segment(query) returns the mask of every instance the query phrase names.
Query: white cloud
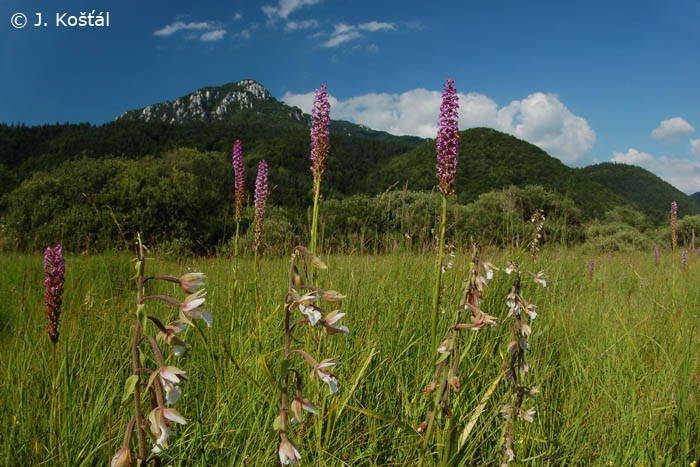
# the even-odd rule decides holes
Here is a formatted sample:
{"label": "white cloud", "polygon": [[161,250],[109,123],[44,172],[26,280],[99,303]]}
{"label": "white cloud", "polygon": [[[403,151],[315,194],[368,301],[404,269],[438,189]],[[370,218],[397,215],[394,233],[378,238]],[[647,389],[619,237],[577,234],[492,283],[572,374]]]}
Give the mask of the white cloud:
{"label": "white cloud", "polygon": [[323,45],[323,47],[329,48],[337,46],[341,44],[361,37],[361,34],[357,31],[349,31],[344,33],[338,34],[334,33]]}
{"label": "white cloud", "polygon": [[[556,95],[538,92],[502,107],[488,97],[479,93],[460,94],[459,128],[464,129],[482,126],[494,128],[528,141],[569,164],[579,164],[589,161],[589,154],[596,140],[595,133],[584,119],[571,113]],[[434,138],[437,131],[437,124],[441,102],[441,92],[422,89],[415,89],[400,94],[374,93],[353,97],[339,101],[331,96],[332,118],[348,120],[397,135],[412,135]],[[311,113],[314,92],[303,94],[285,94],[282,101],[301,108],[304,112]]]}
{"label": "white cloud", "polygon": [[687,121],[680,117],[676,117],[662,121],[658,127],[651,131],[651,136],[656,140],[662,142],[670,143],[678,141],[681,136],[694,132],[696,130]]}
{"label": "white cloud", "polygon": [[242,13],[238,12],[234,15],[233,20],[234,22],[239,21],[243,19],[243,17]]}
{"label": "white cloud", "polygon": [[[331,48],[350,41],[364,37],[360,31],[375,32],[385,30],[395,30],[396,28],[394,23],[372,21],[370,22],[363,23],[356,25],[350,25],[342,23],[336,24],[334,25],[334,29],[329,38],[321,45],[326,48]],[[375,49],[367,49],[371,52],[378,52],[378,47]]]}
{"label": "white cloud", "polygon": [[691,153],[697,157],[700,158],[700,139],[691,139],[690,141],[691,149]]}
{"label": "white cloud", "polygon": [[298,21],[290,21],[285,24],[285,30],[289,32],[307,29],[314,28],[318,27],[318,21],[314,19]]}
{"label": "white cloud", "polygon": [[181,30],[198,30],[209,29],[214,28],[212,24],[208,22],[195,22],[185,23],[181,21],[177,21],[158,30],[154,32],[154,35],[159,36],[170,36]]}
{"label": "white cloud", "polygon": [[276,6],[266,5],[262,7],[262,10],[267,17],[271,20],[279,18],[285,19],[294,11],[306,5],[314,5],[319,3],[323,0],[279,0],[278,5]]}
{"label": "white cloud", "polygon": [[204,42],[209,42],[221,40],[226,35],[227,31],[222,29],[210,31],[205,33],[200,36],[200,40]]}
{"label": "white cloud", "polygon": [[617,152],[613,152],[613,157],[611,160],[612,162],[623,163],[633,165],[637,165],[643,167],[650,164],[654,162],[655,160],[654,156],[648,153],[642,152],[634,148],[630,148],[626,153]]}
{"label": "white cloud", "polygon": [[613,152],[613,157],[611,161],[636,165],[644,168],[656,174],[661,178],[687,194],[691,194],[700,190],[700,161],[680,158],[671,158],[667,156],[654,157],[653,155],[639,151],[634,148],[630,148],[627,153]]}
{"label": "white cloud", "polygon": [[381,30],[395,30],[395,25],[392,23],[380,22],[374,21],[364,23],[357,25],[358,29],[373,32]]}

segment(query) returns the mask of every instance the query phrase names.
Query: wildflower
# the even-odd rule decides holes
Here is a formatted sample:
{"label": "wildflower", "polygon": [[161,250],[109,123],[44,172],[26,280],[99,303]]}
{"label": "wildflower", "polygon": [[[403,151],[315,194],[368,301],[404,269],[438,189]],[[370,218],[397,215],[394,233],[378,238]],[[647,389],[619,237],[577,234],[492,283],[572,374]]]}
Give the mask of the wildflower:
{"label": "wildflower", "polygon": [[127,448],[119,449],[112,459],[109,467],[130,467],[132,464],[131,451]]}
{"label": "wildflower", "polygon": [[536,306],[531,304],[527,304],[525,311],[529,316],[531,320],[534,320],[537,316],[535,309]]}
{"label": "wildflower", "polygon": [[452,350],[452,346],[449,338],[443,341],[437,349],[438,354],[439,353],[446,353]]}
{"label": "wildflower", "polygon": [[265,213],[266,201],[268,194],[268,182],[267,184],[268,169],[266,161],[264,159],[259,163],[255,189],[255,209],[254,224],[255,228],[254,233],[254,247],[256,251],[259,248],[261,239],[263,222]]}
{"label": "wildflower", "polygon": [[343,333],[349,335],[350,331],[346,326],[342,325],[335,325],[341,318],[345,316],[345,313],[340,313],[338,309],[328,314],[325,319],[320,322],[324,327],[327,333],[330,334]]}
{"label": "wildflower", "polygon": [[285,437],[283,437],[280,443],[278,453],[281,465],[298,465],[301,459],[301,456],[296,447],[292,442]]}
{"label": "wildflower", "polygon": [[533,277],[535,282],[545,288],[547,287],[547,283],[545,279],[543,278],[544,272],[545,271],[540,271],[539,273],[535,274],[530,273]]}
{"label": "wildflower", "polygon": [[506,273],[510,275],[511,273],[520,271],[517,265],[511,261],[509,261],[509,263],[504,270],[505,270]]}
{"label": "wildflower", "polygon": [[207,293],[201,290],[186,297],[184,302],[180,305],[180,321],[192,326],[194,326],[190,319],[190,318],[197,319],[203,319],[210,328],[213,322],[213,318],[211,314],[207,309],[201,308],[205,301],[206,300],[202,297]]}
{"label": "wildflower", "polygon": [[318,415],[317,407],[307,399],[300,396],[297,396],[292,400],[291,405],[291,409],[295,416],[296,417],[292,419],[292,423],[298,422],[302,421],[303,411],[304,410],[315,415]]}
{"label": "wildflower", "polygon": [[179,280],[182,289],[185,293],[190,294],[197,292],[201,288],[205,286],[204,279],[206,279],[206,275],[202,273],[198,272],[192,273],[187,273],[180,277]]}
{"label": "wildflower", "polygon": [[312,370],[310,376],[312,379],[316,376],[317,377],[328,385],[331,394],[337,393],[337,380],[335,376],[329,372],[324,369],[329,368],[340,364],[342,362],[336,362],[337,357],[333,357],[335,358],[325,359],[315,365]]}
{"label": "wildflower", "polygon": [[325,170],[325,160],[329,152],[330,142],[329,138],[330,128],[330,111],[329,96],[324,83],[320,89],[315,90],[315,95],[312,112],[311,147],[311,152],[310,156],[312,163],[311,170],[315,178],[322,176]]}
{"label": "wildflower", "polygon": [[453,85],[454,81],[448,78],[443,90],[442,99],[436,144],[437,158],[437,167],[438,189],[446,197],[454,194],[454,186],[458,160],[458,143],[459,139],[458,126],[458,98],[456,89]]}
{"label": "wildflower", "polygon": [[241,140],[234,141],[232,161],[234,172],[235,196],[235,220],[240,221],[242,217],[244,197],[245,197],[245,169],[243,163]]}
{"label": "wildflower", "polygon": [[494,269],[499,269],[490,263],[484,261],[483,266],[483,267],[485,271],[487,280],[492,280],[494,276]]}
{"label": "wildflower", "polygon": [[658,266],[659,260],[659,250],[657,246],[655,246],[654,251],[654,261],[656,266]]}
{"label": "wildflower", "polygon": [[589,265],[589,281],[592,281],[595,269],[595,260],[593,259],[591,259]]}
{"label": "wildflower", "polygon": [[333,290],[329,290],[327,291],[323,291],[321,296],[325,302],[335,302],[343,300],[346,296],[339,293],[339,292]]}
{"label": "wildflower", "polygon": [[44,266],[45,282],[44,280],[45,294],[46,315],[48,320],[48,334],[50,339],[54,344],[58,342],[59,335],[58,326],[62,302],[62,296],[64,288],[65,265],[65,261],[62,254],[62,248],[60,244],[53,248],[48,247],[45,251]]}
{"label": "wildflower", "polygon": [[168,439],[173,433],[170,427],[169,421],[185,425],[187,421],[177,410],[170,408],[158,407],[151,411],[148,417],[150,424],[150,429],[153,435],[157,437],[153,450],[154,453],[156,453],[168,448]]}
{"label": "wildflower", "polygon": [[677,244],[677,211],[678,207],[676,201],[671,202],[671,220],[672,242],[672,249],[676,250]]}
{"label": "wildflower", "polygon": [[165,340],[166,343],[170,345],[176,357],[179,356],[190,346],[175,335],[175,334],[184,330],[187,328],[187,323],[183,321],[177,320],[170,323],[165,327],[160,321],[156,322],[157,318],[153,320],[160,330],[156,336],[159,340]]}
{"label": "wildflower", "polygon": [[311,325],[313,326],[321,320],[322,316],[320,312],[312,303],[320,299],[322,297],[313,293],[308,293],[300,297],[295,294],[291,295],[295,299],[290,306],[290,311],[292,311],[298,307],[301,313],[307,316]]}
{"label": "wildflower", "polygon": [[683,254],[682,255],[682,272],[685,273],[687,267],[688,257],[688,250],[684,250]]}

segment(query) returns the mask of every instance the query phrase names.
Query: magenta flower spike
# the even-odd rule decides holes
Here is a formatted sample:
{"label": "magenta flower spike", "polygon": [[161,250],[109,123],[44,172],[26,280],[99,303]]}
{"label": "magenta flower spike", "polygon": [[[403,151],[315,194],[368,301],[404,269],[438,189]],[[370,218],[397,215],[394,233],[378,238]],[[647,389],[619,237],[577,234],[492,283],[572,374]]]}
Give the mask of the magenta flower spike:
{"label": "magenta flower spike", "polygon": [[311,144],[311,152],[310,156],[312,163],[311,170],[315,178],[316,177],[322,176],[325,170],[325,160],[328,155],[330,144],[329,136],[330,130],[330,111],[329,96],[324,83],[320,89],[316,89],[312,113]]}
{"label": "magenta flower spike", "polygon": [[50,339],[54,344],[58,342],[59,335],[58,326],[64,288],[65,262],[62,253],[62,248],[60,244],[53,248],[48,247],[45,251],[44,266],[45,282],[44,280],[45,294],[46,314],[48,321],[48,334]]}
{"label": "magenta flower spike", "polygon": [[267,183],[268,169],[265,159],[259,163],[255,189],[255,215],[254,222],[255,228],[254,247],[257,251],[260,245],[262,231],[262,227],[265,213],[266,201],[268,194],[268,181]]}
{"label": "magenta flower spike", "polygon": [[448,79],[443,91],[442,100],[436,145],[437,159],[437,168],[438,188],[444,196],[449,196],[455,193],[454,186],[458,160],[458,144],[459,140],[458,125],[458,111],[459,103],[456,89],[453,85],[454,81],[452,79]]}
{"label": "magenta flower spike", "polygon": [[659,250],[657,246],[655,246],[654,249],[654,261],[656,266],[658,266],[659,262]]}
{"label": "magenta flower spike", "polygon": [[232,162],[234,170],[235,196],[235,220],[240,221],[242,217],[244,199],[245,195],[245,169],[243,163],[241,140],[237,140],[234,142],[233,151]]}
{"label": "magenta flower spike", "polygon": [[678,209],[676,201],[671,202],[671,217],[672,249],[675,250],[677,246],[677,209]]}

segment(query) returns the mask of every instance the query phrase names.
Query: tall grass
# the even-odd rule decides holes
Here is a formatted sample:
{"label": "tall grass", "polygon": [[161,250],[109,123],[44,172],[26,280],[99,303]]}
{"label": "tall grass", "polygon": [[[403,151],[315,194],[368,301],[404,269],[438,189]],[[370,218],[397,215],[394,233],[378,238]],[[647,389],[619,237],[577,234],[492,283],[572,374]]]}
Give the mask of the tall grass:
{"label": "tall grass", "polygon": [[[700,353],[696,352],[700,325],[700,290],[696,287],[700,264],[695,255],[690,256],[685,275],[681,273],[679,252],[662,251],[656,267],[652,251],[595,256],[596,271],[592,280],[587,276],[591,252],[544,247],[537,264],[547,272],[548,288],[524,285],[528,298],[538,305],[537,326],[532,327],[529,382],[540,388],[534,424],[522,424],[514,443],[521,463],[536,465],[686,465],[700,456],[700,400]],[[41,255],[8,255],[0,257],[0,422],[4,435],[0,441],[0,465],[105,465],[120,446],[123,432],[131,416],[128,405],[121,403],[123,384],[129,373],[129,344],[134,299],[133,264],[129,255],[107,253],[97,256],[67,258],[61,337],[57,350],[57,401],[60,418],[58,451],[52,438],[50,346],[44,332]],[[421,437],[414,431],[424,415],[423,390],[430,377],[421,370],[431,365],[429,326],[433,257],[398,251],[381,256],[325,256],[330,272],[318,271],[320,281],[347,294],[344,323],[354,332],[352,338],[325,340],[324,355],[338,355],[344,364],[335,371],[342,382],[338,393],[328,398],[324,382],[310,382],[323,408],[320,422],[306,416],[304,426],[296,430],[304,465],[331,466],[415,465],[421,454]],[[234,275],[229,260],[218,258],[173,262],[157,257],[149,259],[149,274],[164,274],[189,268],[208,273],[208,302],[216,320],[209,335],[189,328],[185,340],[202,351],[187,352],[183,358],[191,380],[177,409],[192,422],[181,429],[163,458],[167,465],[275,465],[279,443],[272,423],[278,414],[278,378],[284,343],[280,326],[287,281],[287,258],[260,259],[261,335],[253,335],[257,329],[251,258],[240,259],[241,292],[229,350],[230,285]],[[509,339],[506,328],[471,334],[462,358],[461,390],[451,404],[460,434],[501,370],[499,354],[505,354]],[[502,459],[500,409],[509,396],[505,383],[496,386],[455,460],[455,465],[494,464]],[[453,268],[444,275],[442,302],[447,314],[458,305],[469,252],[457,251]],[[484,308],[503,319],[507,313],[504,299],[510,286],[505,275],[491,280]],[[510,252],[484,251],[483,259],[502,264]],[[150,292],[174,293],[175,284],[149,284]],[[161,316],[177,313],[165,305],[153,303]],[[448,320],[440,320],[440,334],[447,330]],[[536,269],[524,259],[522,268]]]}

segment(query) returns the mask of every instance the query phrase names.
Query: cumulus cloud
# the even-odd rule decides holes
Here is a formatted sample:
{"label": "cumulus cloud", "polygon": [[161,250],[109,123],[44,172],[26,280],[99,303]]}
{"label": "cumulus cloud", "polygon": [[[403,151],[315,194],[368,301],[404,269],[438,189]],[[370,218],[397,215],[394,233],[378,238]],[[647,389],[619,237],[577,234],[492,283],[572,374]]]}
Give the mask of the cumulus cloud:
{"label": "cumulus cloud", "polygon": [[692,154],[699,158],[700,158],[700,139],[692,139],[690,140],[691,150]]}
{"label": "cumulus cloud", "polygon": [[262,10],[269,20],[274,20],[278,18],[286,19],[292,12],[306,5],[314,5],[319,3],[323,0],[279,0],[277,6],[267,5],[263,6]]}
{"label": "cumulus cloud", "polygon": [[221,40],[226,35],[227,31],[222,29],[210,31],[205,33],[200,36],[200,40],[204,42],[209,42]]}
{"label": "cumulus cloud", "polygon": [[233,19],[234,22],[239,21],[243,19],[243,17],[242,13],[238,12],[234,15]]}
{"label": "cumulus cloud", "polygon": [[187,23],[180,21],[175,22],[155,31],[153,35],[160,36],[170,36],[181,30],[198,30],[211,29],[215,26],[208,22],[193,22]]}
{"label": "cumulus cloud", "polygon": [[314,19],[308,19],[310,20],[296,21],[290,21],[285,24],[285,30],[288,32],[307,29],[314,28],[318,27],[318,21]]}
{"label": "cumulus cloud", "polygon": [[680,117],[676,117],[662,121],[658,127],[651,131],[651,135],[654,139],[661,142],[670,143],[678,141],[681,136],[694,132],[696,130],[687,121]]}
{"label": "cumulus cloud", "polygon": [[[574,115],[555,95],[538,92],[502,107],[485,95],[476,93],[460,94],[459,126],[461,130],[482,126],[489,127],[508,133],[532,143],[569,164],[577,164],[588,162],[589,154],[596,140],[596,135],[584,118]],[[400,94],[376,93],[353,97],[339,101],[331,96],[332,118],[348,120],[397,135],[411,135],[434,138],[437,131],[437,123],[441,101],[441,92],[422,89],[414,89]],[[282,101],[300,108],[310,114],[313,103],[314,92],[303,94],[286,93]]]}
{"label": "cumulus cloud", "polygon": [[350,25],[342,23],[334,25],[334,29],[330,36],[322,45],[323,47],[328,48],[336,47],[346,42],[364,37],[360,31],[373,32],[391,30],[397,29],[394,23],[372,21],[370,22],[363,23],[356,25]]}
{"label": "cumulus cloud", "polygon": [[642,152],[634,148],[630,148],[626,153],[617,152],[613,152],[612,162],[632,164],[642,167],[656,174],[661,178],[687,194],[691,194],[700,190],[700,161],[681,158],[675,158],[664,156],[656,157],[648,153]]}

